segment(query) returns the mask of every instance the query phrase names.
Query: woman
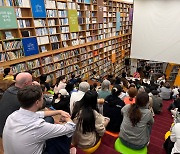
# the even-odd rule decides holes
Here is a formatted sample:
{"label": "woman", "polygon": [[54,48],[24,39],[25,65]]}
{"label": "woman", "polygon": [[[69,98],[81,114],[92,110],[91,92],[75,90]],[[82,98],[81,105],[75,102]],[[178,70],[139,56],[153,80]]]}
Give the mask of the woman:
{"label": "woman", "polygon": [[112,92],[112,94],[106,97],[105,102],[103,106],[103,115],[110,118],[111,119],[106,129],[109,131],[114,132],[119,132],[120,130],[120,126],[122,122],[123,116],[121,114],[121,110],[124,106],[125,105],[123,101],[118,97],[120,94],[122,90],[121,86],[119,85],[115,85],[112,89],[111,94]]}
{"label": "woman", "polygon": [[90,148],[96,145],[96,144],[103,135],[105,131],[105,127],[104,120],[105,119],[102,115],[97,112],[97,93],[94,91],[87,91],[82,99],[78,102],[77,101],[73,110],[72,118],[75,124],[76,123],[77,124],[75,134],[74,132],[72,143],[76,146],[80,148],[85,149]]}
{"label": "woman", "polygon": [[122,111],[123,117],[123,121],[121,125],[120,131],[120,135],[119,136],[122,143],[127,146],[133,149],[141,149],[147,145],[149,141],[150,137],[151,128],[154,121],[153,116],[151,112],[148,108],[149,97],[147,93],[146,92],[142,92],[137,94],[135,104],[129,104],[122,108],[121,113]]}
{"label": "woman", "polygon": [[65,88],[67,84],[66,83],[66,79],[65,75],[61,76],[56,80],[56,83],[54,89],[55,94],[56,94],[60,91],[58,90],[64,89],[65,89]]}
{"label": "woman", "polygon": [[133,87],[130,87],[128,91],[128,93],[129,97],[125,97],[124,100],[125,104],[134,104],[135,102],[135,98],[137,94],[137,89]]}
{"label": "woman", "polygon": [[10,81],[14,80],[14,78],[13,73],[11,68],[5,68],[4,71],[3,80],[12,80]]}
{"label": "woman", "polygon": [[111,94],[111,91],[109,90],[110,88],[110,84],[111,84],[109,80],[105,79],[102,83],[101,86],[101,90],[98,91],[98,98],[103,98],[104,99]]}

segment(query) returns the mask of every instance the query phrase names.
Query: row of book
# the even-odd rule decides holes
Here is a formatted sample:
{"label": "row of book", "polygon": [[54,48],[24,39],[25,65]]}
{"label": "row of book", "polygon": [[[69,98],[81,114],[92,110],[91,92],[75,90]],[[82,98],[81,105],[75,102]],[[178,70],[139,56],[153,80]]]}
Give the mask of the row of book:
{"label": "row of book", "polygon": [[13,1],[11,0],[0,0],[0,6],[13,6]]}
{"label": "row of book", "polygon": [[3,43],[5,50],[8,51],[8,50],[21,49],[22,47],[22,42],[21,41],[11,40],[13,41],[3,42]]}
{"label": "row of book", "polygon": [[18,24],[18,27],[21,28],[31,27],[30,22],[29,20],[17,20]]}

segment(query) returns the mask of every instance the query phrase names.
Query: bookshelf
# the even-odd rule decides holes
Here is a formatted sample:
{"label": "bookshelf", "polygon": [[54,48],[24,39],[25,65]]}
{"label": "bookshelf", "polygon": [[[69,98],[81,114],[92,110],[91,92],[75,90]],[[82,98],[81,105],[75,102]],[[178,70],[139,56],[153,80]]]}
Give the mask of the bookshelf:
{"label": "bookshelf", "polygon": [[[74,73],[78,76],[84,78],[90,78],[93,70],[96,70],[100,76],[104,76],[110,73],[117,75],[119,75],[124,66],[123,61],[125,57],[129,57],[130,51],[132,20],[130,20],[130,12],[134,6],[125,2],[110,0],[99,1],[93,0],[94,1],[74,0],[69,1],[61,0],[44,0],[43,4],[41,3],[42,8],[37,8],[44,10],[43,15],[35,14],[33,6],[34,0],[0,0],[0,7],[7,8],[13,8],[15,13],[17,27],[9,28],[0,28],[1,35],[0,40],[0,68],[4,67],[12,66],[14,74],[20,72],[28,70],[34,70],[33,76],[38,77],[43,73],[47,73],[49,79],[58,77],[61,75],[65,75],[69,78],[72,73]],[[29,45],[34,47],[35,51],[31,52],[28,45],[26,48],[23,42],[28,40]],[[120,23],[117,30],[117,11],[120,14],[119,19]]]}

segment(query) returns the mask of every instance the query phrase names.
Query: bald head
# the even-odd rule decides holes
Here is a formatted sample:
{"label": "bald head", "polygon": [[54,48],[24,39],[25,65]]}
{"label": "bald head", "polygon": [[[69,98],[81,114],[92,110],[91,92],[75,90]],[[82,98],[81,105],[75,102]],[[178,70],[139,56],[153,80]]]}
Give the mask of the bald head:
{"label": "bald head", "polygon": [[23,73],[19,73],[16,77],[16,81],[15,86],[21,88],[25,87],[25,86],[33,84],[32,83],[32,75],[30,73],[26,72],[21,72]]}

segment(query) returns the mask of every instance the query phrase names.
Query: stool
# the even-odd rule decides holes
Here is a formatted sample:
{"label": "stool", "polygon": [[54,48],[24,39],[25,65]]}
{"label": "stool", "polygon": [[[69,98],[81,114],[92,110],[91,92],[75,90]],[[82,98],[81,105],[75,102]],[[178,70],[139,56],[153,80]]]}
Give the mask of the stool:
{"label": "stool", "polygon": [[101,141],[101,138],[96,145],[90,148],[86,149],[82,149],[86,154],[90,154],[96,151],[100,145]]}
{"label": "stool", "polygon": [[165,141],[171,134],[171,132],[169,131],[167,131],[165,135]]}
{"label": "stool", "polygon": [[105,132],[105,133],[113,137],[118,138],[119,137],[119,133],[115,133],[108,131]]}
{"label": "stool", "polygon": [[124,154],[147,154],[147,146],[146,146],[143,148],[138,150],[136,149],[132,149],[124,145],[119,138],[115,141],[115,145],[114,146],[116,151],[121,153]]}

